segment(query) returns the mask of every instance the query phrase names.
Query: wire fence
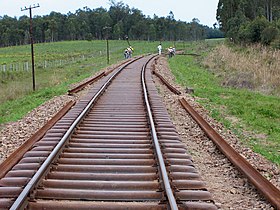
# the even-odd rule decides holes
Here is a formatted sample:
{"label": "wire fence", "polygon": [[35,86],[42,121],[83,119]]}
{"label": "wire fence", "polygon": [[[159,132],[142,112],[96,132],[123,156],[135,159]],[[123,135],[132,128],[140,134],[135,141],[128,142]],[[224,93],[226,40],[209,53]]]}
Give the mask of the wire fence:
{"label": "wire fence", "polygon": [[[52,60],[47,60],[35,62],[35,69],[38,70],[42,69],[45,70],[58,67],[67,65],[79,62],[91,58],[98,56],[101,56],[105,54],[105,52],[99,51],[100,52],[94,54],[82,55],[74,57],[70,57],[66,59]],[[21,74],[25,72],[29,72],[32,71],[32,66],[31,62],[22,62],[20,63],[15,63],[0,65],[0,78],[3,80],[8,79],[16,74]]]}

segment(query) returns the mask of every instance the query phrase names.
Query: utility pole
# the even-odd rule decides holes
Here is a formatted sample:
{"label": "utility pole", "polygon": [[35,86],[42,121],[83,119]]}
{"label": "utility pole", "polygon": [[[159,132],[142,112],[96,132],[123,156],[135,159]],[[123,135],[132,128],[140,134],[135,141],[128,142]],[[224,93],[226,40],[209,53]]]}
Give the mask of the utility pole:
{"label": "utility pole", "polygon": [[132,46],[130,44],[128,35],[125,35],[125,39],[126,39],[129,46]]}
{"label": "utility pole", "polygon": [[25,5],[25,8],[21,8],[21,11],[24,11],[29,10],[30,18],[30,28],[29,26],[30,33],[30,37],[31,51],[32,67],[32,75],[33,87],[33,91],[35,91],[35,72],[34,55],[33,39],[33,35],[32,20],[32,9],[40,7],[38,3],[37,5],[33,4],[35,5],[27,7]]}
{"label": "utility pole", "polygon": [[109,64],[110,57],[109,56],[109,30],[112,28],[108,26],[104,26],[106,27],[103,27],[103,29],[105,32],[106,41],[107,49],[107,64]]}

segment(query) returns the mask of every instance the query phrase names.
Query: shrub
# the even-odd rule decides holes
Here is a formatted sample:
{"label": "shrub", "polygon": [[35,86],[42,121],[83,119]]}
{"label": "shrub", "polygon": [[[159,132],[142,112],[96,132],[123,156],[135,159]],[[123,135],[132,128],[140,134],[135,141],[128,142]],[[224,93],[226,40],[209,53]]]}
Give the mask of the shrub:
{"label": "shrub", "polygon": [[85,36],[85,38],[87,41],[91,41],[93,39],[93,35],[91,33],[87,33]]}
{"label": "shrub", "polygon": [[270,45],[271,42],[276,39],[279,34],[279,29],[276,29],[278,28],[271,26],[269,26],[263,30],[261,36],[261,43],[265,45]]}
{"label": "shrub", "polygon": [[248,28],[249,23],[245,23],[247,24],[244,24],[240,27],[238,32],[237,34],[237,38],[240,44],[241,43],[249,43],[251,42],[250,39],[251,34],[250,36],[249,26]]}
{"label": "shrub", "polygon": [[272,27],[270,27],[270,23],[263,17],[258,17],[260,18],[256,18],[254,21],[250,22],[244,22],[239,28],[237,33],[236,34],[237,39],[239,43],[257,43],[262,41],[263,40],[265,42],[271,42],[275,37],[272,37],[272,40],[271,39],[268,34],[262,37],[262,34],[264,30],[267,30],[267,34],[268,32],[269,34]]}
{"label": "shrub", "polygon": [[277,37],[279,38],[277,38],[271,42],[271,46],[276,49],[279,49],[280,51],[280,36]]}
{"label": "shrub", "polygon": [[246,24],[247,21],[245,16],[243,15],[241,11],[238,11],[236,14],[236,16],[230,19],[229,20],[227,23],[229,29],[226,34],[227,36],[227,37],[231,38],[234,42],[238,42],[240,41],[238,36],[238,32],[241,26]]}
{"label": "shrub", "polygon": [[258,17],[260,18],[257,18],[248,25],[249,35],[250,42],[255,43],[260,42],[261,40],[261,35],[265,28],[267,28],[269,25],[269,21],[267,20],[263,17]]}

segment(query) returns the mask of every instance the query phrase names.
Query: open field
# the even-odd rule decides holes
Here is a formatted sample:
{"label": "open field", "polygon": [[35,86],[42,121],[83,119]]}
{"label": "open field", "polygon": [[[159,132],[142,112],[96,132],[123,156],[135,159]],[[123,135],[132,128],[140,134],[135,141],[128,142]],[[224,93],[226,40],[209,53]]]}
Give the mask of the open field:
{"label": "open field", "polygon": [[[228,85],[224,87],[224,81],[226,77],[220,74],[220,69],[216,69],[212,66],[211,71],[201,64],[203,60],[207,60],[211,54],[207,53],[213,47],[208,43],[202,43],[194,45],[190,45],[189,48],[194,53],[199,53],[204,56],[197,58],[190,56],[177,56],[169,61],[173,74],[176,76],[177,82],[186,87],[190,87],[194,88],[194,95],[198,97],[198,101],[211,112],[212,116],[222,122],[230,129],[240,136],[244,143],[250,146],[255,151],[260,153],[273,162],[280,164],[280,100],[279,96],[268,95],[242,87],[241,88]],[[231,66],[225,62],[224,67]],[[221,57],[225,56],[221,50]],[[225,71],[224,75],[228,75]],[[249,62],[255,62],[253,60]],[[234,80],[233,76],[231,79]]]}
{"label": "open field", "polygon": [[[36,85],[36,91],[32,92],[32,83],[31,64],[29,64],[29,71],[20,71],[12,70],[0,71],[0,124],[19,119],[32,109],[36,107],[40,104],[54,96],[66,93],[70,85],[90,76],[99,70],[109,65],[123,60],[123,51],[129,44],[125,41],[109,41],[110,51],[110,64],[107,64],[106,41],[80,41],[64,42],[37,44],[34,46],[35,52],[35,59],[36,65],[35,69]],[[30,61],[30,45],[26,46],[21,46],[4,48],[0,48],[0,65],[5,65],[9,67],[12,64],[23,64]],[[134,48],[134,56],[149,53],[153,53],[157,52],[157,48],[158,42],[152,42],[130,41],[130,43]],[[51,63],[57,65],[51,65],[45,68],[42,65]],[[163,47],[168,47],[171,43],[164,43]]]}

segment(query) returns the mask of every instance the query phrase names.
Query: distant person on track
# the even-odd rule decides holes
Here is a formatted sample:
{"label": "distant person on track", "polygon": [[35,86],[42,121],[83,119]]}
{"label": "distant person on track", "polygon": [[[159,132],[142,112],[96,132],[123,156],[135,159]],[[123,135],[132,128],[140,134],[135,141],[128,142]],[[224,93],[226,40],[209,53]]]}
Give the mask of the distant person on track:
{"label": "distant person on track", "polygon": [[176,52],[176,48],[175,47],[171,48],[173,49],[173,56],[175,56]]}
{"label": "distant person on track", "polygon": [[128,57],[128,52],[127,47],[124,51],[124,58],[127,59]]}
{"label": "distant person on track", "polygon": [[162,51],[162,45],[160,43],[157,48],[158,48],[158,55],[161,55]]}
{"label": "distant person on track", "polygon": [[134,51],[134,49],[131,45],[128,49],[129,51],[129,58],[131,58]]}
{"label": "distant person on track", "polygon": [[125,59],[131,58],[133,53],[134,49],[131,45],[130,47],[126,48],[124,52],[124,55]]}
{"label": "distant person on track", "polygon": [[167,49],[168,51],[169,58],[173,58],[171,57],[175,56],[176,49],[174,48],[176,47],[170,47]]}

